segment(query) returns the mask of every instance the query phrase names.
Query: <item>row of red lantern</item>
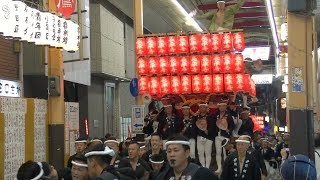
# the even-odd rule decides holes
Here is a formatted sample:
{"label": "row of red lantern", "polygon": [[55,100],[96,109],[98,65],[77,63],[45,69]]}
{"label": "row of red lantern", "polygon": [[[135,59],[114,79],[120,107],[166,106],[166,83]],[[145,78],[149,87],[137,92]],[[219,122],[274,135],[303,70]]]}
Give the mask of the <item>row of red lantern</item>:
{"label": "row of red lantern", "polygon": [[137,69],[139,75],[157,75],[162,74],[160,75],[173,74],[197,74],[226,73],[243,73],[245,69],[243,55],[241,54],[225,54],[223,55],[217,54],[215,55],[197,55],[187,56],[151,57],[146,58],[140,57],[137,61]]}
{"label": "row of red lantern", "polygon": [[237,51],[241,51],[245,49],[244,32],[237,32],[235,33],[209,34],[194,34],[190,35],[170,36],[150,37],[136,38],[136,52],[137,56],[149,56],[166,55],[173,54],[196,53],[209,53],[214,52]]}
{"label": "row of red lantern", "polygon": [[155,96],[171,94],[180,94],[203,93],[215,93],[242,92],[246,92],[255,97],[256,93],[255,84],[248,74],[214,74],[212,75],[198,75],[170,76],[152,77],[140,76],[138,84],[139,94],[143,94],[150,93],[150,95]]}

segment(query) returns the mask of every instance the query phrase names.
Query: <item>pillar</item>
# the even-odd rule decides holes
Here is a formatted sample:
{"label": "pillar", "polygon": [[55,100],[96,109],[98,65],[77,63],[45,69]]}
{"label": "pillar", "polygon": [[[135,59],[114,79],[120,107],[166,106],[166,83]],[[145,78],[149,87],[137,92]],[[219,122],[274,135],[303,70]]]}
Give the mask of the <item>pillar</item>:
{"label": "pillar", "polygon": [[[60,96],[48,96],[48,119],[49,143],[48,141],[49,147],[49,161],[56,169],[60,169],[64,167],[64,112],[64,96],[63,61],[63,57],[62,50],[57,48],[53,48],[49,47],[48,50],[48,76],[56,76],[60,77]],[[55,1],[47,1],[47,6],[50,12],[57,12]]]}
{"label": "pillar", "polygon": [[290,144],[290,151],[292,155],[298,154],[302,154],[306,155],[312,159],[314,159],[314,157],[313,118],[314,113],[313,106],[313,86],[312,65],[312,33],[313,25],[312,17],[298,15],[289,12],[288,15],[288,78],[289,76],[287,107],[289,112]]}

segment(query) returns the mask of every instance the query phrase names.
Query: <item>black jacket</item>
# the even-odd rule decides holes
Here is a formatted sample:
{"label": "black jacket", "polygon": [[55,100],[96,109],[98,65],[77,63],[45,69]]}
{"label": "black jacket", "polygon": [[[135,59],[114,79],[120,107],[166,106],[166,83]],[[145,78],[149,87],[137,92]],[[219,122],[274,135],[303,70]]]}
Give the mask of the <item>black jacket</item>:
{"label": "black jacket", "polygon": [[206,117],[207,121],[207,126],[208,134],[201,130],[196,126],[197,137],[198,136],[200,136],[210,140],[214,141],[217,134],[216,127],[216,121],[215,117],[207,113],[205,116],[199,115],[193,117],[193,121],[196,123],[199,120],[204,117]]}

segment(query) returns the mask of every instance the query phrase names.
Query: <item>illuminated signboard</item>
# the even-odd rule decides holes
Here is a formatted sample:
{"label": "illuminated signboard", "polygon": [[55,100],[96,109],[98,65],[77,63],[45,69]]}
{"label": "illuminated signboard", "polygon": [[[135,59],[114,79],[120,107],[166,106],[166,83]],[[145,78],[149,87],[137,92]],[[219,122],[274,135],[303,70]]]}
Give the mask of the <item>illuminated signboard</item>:
{"label": "illuminated signboard", "polygon": [[77,51],[80,38],[79,35],[79,25],[70,20],[67,20],[59,17],[53,14],[46,12],[40,12],[39,10],[28,7],[26,4],[20,1],[6,0],[1,0],[0,3],[0,33],[4,36],[25,41],[39,45],[46,45],[59,48],[62,48],[67,51]]}
{"label": "illuminated signboard", "polygon": [[254,74],[254,76],[253,74],[251,78],[255,83],[256,84],[272,84],[273,79],[273,75],[271,74]]}
{"label": "illuminated signboard", "polygon": [[262,131],[264,128],[264,116],[259,116],[254,115],[250,116],[254,124],[254,131]]}
{"label": "illuminated signboard", "polygon": [[249,58],[253,60],[254,61],[259,59],[264,60],[269,60],[270,50],[270,46],[266,46],[264,47],[246,47],[242,53],[244,57],[245,58]]}
{"label": "illuminated signboard", "polygon": [[22,86],[21,83],[13,81],[4,80],[0,80],[0,96],[9,97],[21,97]]}

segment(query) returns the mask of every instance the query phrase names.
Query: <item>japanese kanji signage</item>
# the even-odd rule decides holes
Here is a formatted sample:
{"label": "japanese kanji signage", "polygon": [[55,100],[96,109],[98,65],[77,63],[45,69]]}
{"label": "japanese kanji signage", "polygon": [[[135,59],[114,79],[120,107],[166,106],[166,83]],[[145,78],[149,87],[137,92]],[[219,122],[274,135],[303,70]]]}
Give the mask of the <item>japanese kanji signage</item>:
{"label": "japanese kanji signage", "polygon": [[56,4],[56,6],[59,12],[63,14],[65,17],[66,18],[68,19],[73,12],[74,12],[75,8],[76,0],[55,0]]}
{"label": "japanese kanji signage", "polygon": [[[53,14],[46,12],[41,12],[38,10],[29,7],[24,3],[20,1],[6,0],[0,0],[0,24],[3,24],[0,27],[0,33],[7,37],[11,37],[20,39],[22,41],[32,42],[38,45],[46,45],[54,47],[62,48],[67,51],[77,51],[79,47],[79,43],[80,39],[79,34],[79,25],[70,20],[67,20],[59,17]],[[64,3],[67,0],[63,0]]]}

